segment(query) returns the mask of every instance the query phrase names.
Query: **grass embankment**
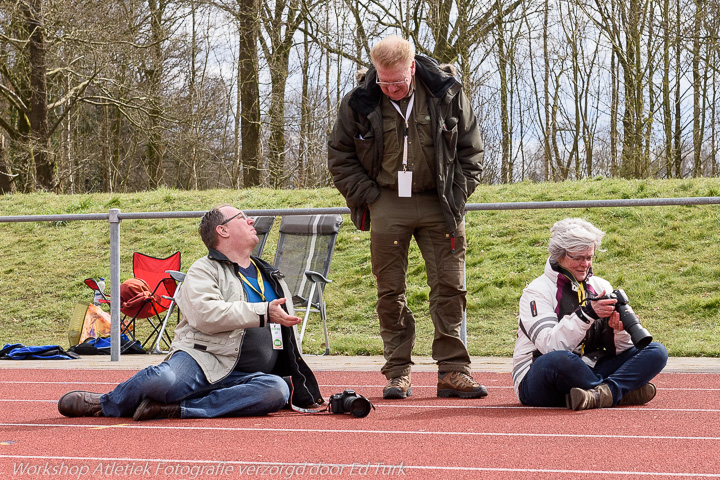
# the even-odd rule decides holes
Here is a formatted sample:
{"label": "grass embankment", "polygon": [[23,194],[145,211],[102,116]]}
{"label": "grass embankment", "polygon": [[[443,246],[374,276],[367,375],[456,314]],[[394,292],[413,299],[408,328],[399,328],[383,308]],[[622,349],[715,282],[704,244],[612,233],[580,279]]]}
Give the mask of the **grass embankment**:
{"label": "grass embankment", "polygon": [[[624,288],[644,326],[676,356],[720,356],[720,329],[718,318],[720,307],[719,224],[720,206],[654,207],[493,211],[471,212],[467,217],[468,344],[471,355],[511,355],[515,339],[517,305],[523,286],[543,271],[550,225],[567,216],[582,216],[608,233],[594,266],[595,273],[609,280],[615,288]],[[92,293],[83,283],[84,277],[110,277],[108,223],[96,221],[0,223],[0,343],[53,344],[67,345],[67,327],[75,303],[91,301]],[[263,189],[196,191],[161,190],[141,193],[62,196],[47,194],[0,196],[0,215],[103,213],[114,207],[126,212],[200,211],[225,201],[247,209],[345,206],[342,197],[332,188],[312,190],[282,191]],[[375,290],[369,258],[369,233],[357,231],[346,216],[339,236],[330,275],[334,282],[326,288],[332,354],[358,355],[383,353],[375,313]],[[473,203],[597,199],[699,197],[720,195],[720,179],[626,181],[597,179],[576,182],[483,186],[469,199]],[[206,252],[197,234],[198,219],[128,220],[121,222],[121,279],[132,275],[132,252],[137,251],[159,257],[182,251],[184,269]],[[418,320],[416,354],[429,355],[433,328],[427,312],[428,289],[419,250],[412,243],[407,298]],[[324,352],[321,324],[314,316],[306,335],[305,352]],[[275,225],[263,256],[272,262],[278,230]]]}

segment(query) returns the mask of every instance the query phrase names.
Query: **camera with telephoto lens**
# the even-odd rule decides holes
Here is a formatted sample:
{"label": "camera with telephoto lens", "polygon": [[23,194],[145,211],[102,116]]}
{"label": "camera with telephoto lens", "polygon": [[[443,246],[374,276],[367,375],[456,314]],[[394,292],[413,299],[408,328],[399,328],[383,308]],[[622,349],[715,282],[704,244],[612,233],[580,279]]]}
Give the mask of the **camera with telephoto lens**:
{"label": "camera with telephoto lens", "polygon": [[638,349],[644,349],[652,340],[652,335],[641,325],[637,316],[629,304],[628,298],[623,289],[617,289],[610,293],[592,300],[609,299],[616,299],[615,309],[619,314],[624,330],[628,332],[634,345]]}
{"label": "camera with telephoto lens", "polygon": [[356,417],[361,418],[367,416],[370,412],[370,410],[376,408],[368,399],[361,395],[356,394],[355,390],[347,389],[342,392],[330,396],[328,410],[334,414],[340,414],[349,413]]}

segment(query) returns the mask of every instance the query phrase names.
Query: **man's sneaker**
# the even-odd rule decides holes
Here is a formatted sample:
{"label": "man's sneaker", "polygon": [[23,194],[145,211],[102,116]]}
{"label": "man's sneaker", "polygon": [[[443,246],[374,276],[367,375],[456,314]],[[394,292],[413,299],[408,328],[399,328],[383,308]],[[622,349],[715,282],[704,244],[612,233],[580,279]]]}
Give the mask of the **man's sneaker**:
{"label": "man's sneaker", "polygon": [[392,378],[383,390],[383,399],[402,399],[412,395],[412,392],[410,375],[405,375]]}
{"label": "man's sneaker", "polygon": [[566,398],[567,407],[573,410],[582,410],[611,407],[613,400],[612,393],[608,385],[604,383],[594,388],[587,390],[576,388],[572,388],[569,395]]}
{"label": "man's sneaker", "polygon": [[481,398],[488,395],[486,387],[476,382],[470,375],[456,371],[439,374],[437,386],[437,397]]}
{"label": "man's sneaker", "polygon": [[629,392],[623,396],[618,405],[643,405],[647,403],[655,397],[657,391],[655,385],[651,383],[648,383],[640,387]]}

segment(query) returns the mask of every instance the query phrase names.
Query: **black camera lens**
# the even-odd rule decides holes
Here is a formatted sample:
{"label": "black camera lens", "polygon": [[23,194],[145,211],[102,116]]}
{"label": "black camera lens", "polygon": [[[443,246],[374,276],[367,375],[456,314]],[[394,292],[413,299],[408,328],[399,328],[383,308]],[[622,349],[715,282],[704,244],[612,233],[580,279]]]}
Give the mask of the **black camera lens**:
{"label": "black camera lens", "polygon": [[332,395],[330,398],[329,406],[328,410],[332,413],[337,414],[349,413],[358,418],[362,418],[368,415],[374,407],[370,401],[361,395],[356,394],[354,390],[346,389],[344,392]]}
{"label": "black camera lens", "polygon": [[617,299],[615,307],[619,314],[624,329],[630,334],[632,342],[637,349],[642,349],[652,342],[652,335],[641,325],[637,316],[628,303],[628,297],[622,289],[616,289],[613,293]]}
{"label": "black camera lens", "polygon": [[645,348],[652,340],[652,335],[641,325],[637,316],[629,305],[620,305],[615,309],[619,312],[621,321],[625,330],[630,334],[632,342],[636,348],[641,349]]}
{"label": "black camera lens", "polygon": [[364,397],[360,396],[349,396],[343,399],[344,409],[345,411],[350,413],[354,416],[358,418],[363,418],[369,414],[372,406],[368,399]]}

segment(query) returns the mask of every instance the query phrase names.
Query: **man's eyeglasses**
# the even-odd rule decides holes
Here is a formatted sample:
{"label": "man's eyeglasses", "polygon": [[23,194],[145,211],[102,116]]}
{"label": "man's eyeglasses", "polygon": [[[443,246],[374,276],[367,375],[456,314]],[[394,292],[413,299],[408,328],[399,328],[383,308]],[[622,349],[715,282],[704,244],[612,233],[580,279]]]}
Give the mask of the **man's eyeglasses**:
{"label": "man's eyeglasses", "polygon": [[224,225],[228,223],[240,215],[246,222],[248,219],[244,212],[240,211],[240,212],[236,214],[231,217],[224,220],[220,225]]}
{"label": "man's eyeglasses", "polygon": [[568,253],[566,253],[566,256],[570,259],[577,262],[583,261],[592,262],[595,258],[596,260],[596,255],[583,256],[581,255],[575,256]]}
{"label": "man's eyeglasses", "polygon": [[408,79],[406,76],[404,79],[400,81],[388,82],[380,81],[376,79],[376,84],[381,87],[395,87],[402,86],[407,84]]}

